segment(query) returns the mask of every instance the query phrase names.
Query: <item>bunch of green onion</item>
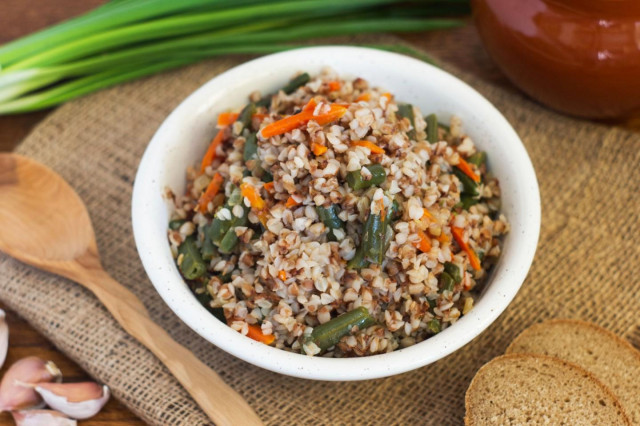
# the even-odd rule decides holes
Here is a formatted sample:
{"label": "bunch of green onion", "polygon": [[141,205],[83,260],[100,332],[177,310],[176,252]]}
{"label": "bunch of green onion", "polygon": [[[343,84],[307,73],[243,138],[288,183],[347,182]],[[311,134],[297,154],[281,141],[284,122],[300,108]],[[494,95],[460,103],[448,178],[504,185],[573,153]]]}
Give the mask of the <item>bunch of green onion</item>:
{"label": "bunch of green onion", "polygon": [[[188,0],[113,0],[86,14],[9,43],[0,47],[0,114],[20,113],[46,108],[109,86],[219,55],[236,54],[264,54],[298,47],[300,41],[312,38],[340,36],[368,33],[420,31],[453,27],[461,23],[456,19],[444,18],[468,13],[468,0]],[[395,46],[371,46],[393,50],[407,49]]]}

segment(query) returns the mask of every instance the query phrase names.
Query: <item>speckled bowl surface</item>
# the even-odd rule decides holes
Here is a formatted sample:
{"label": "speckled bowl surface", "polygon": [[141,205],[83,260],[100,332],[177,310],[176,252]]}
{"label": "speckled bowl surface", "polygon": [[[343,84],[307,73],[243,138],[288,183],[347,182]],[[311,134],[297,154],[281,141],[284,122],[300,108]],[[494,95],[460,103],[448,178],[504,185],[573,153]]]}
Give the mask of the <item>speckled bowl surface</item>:
{"label": "speckled bowl surface", "polygon": [[[366,48],[328,46],[299,49],[262,57],[236,67],[214,78],[186,98],[164,121],[147,147],[136,176],[132,204],[133,230],[138,251],[149,278],[170,309],[203,338],[229,353],[250,363],[283,374],[316,380],[362,380],[394,375],[424,366],[438,360],[459,349],[486,329],[506,309],[525,279],[536,250],[540,225],[540,196],[533,166],[517,134],[498,110],[476,91],[455,77],[435,67],[405,56]],[[413,346],[385,354],[359,358],[336,359],[299,355],[264,345],[240,334],[219,321],[200,305],[182,279],[171,255],[166,232],[172,206],[163,198],[164,187],[171,187],[176,194],[184,192],[186,166],[197,164],[204,153],[215,129],[215,118],[219,112],[243,106],[252,91],[271,92],[283,86],[297,71],[306,71],[313,75],[328,65],[344,77],[360,77],[394,94],[399,101],[415,104],[424,112],[436,112],[446,122],[453,113],[462,118],[465,130],[480,149],[487,151],[490,169],[499,179],[502,191],[503,211],[511,225],[511,231],[504,239],[503,255],[492,272],[490,280],[470,313],[436,336]]]}

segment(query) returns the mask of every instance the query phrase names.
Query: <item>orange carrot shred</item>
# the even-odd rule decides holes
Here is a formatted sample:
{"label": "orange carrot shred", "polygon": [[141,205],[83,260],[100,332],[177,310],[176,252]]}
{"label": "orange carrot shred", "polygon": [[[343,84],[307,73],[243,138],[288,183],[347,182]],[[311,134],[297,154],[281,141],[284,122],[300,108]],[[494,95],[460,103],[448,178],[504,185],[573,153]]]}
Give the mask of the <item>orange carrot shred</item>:
{"label": "orange carrot shred", "polygon": [[223,141],[224,137],[224,129],[220,129],[210,144],[202,160],[201,165],[201,173],[204,173],[207,166],[208,166],[212,163],[216,156],[217,147],[221,145]]}
{"label": "orange carrot shred", "polygon": [[300,204],[300,203],[290,196],[287,200],[285,204],[285,205],[287,208],[291,208],[296,206]]}
{"label": "orange carrot shred", "polygon": [[451,227],[452,234],[454,238],[462,250],[466,252],[470,262],[471,266],[476,270],[481,270],[481,263],[477,255],[473,249],[464,241],[463,236],[463,228]]}
{"label": "orange carrot shred", "polygon": [[269,114],[263,113],[256,113],[252,115],[252,119],[255,118],[259,120],[260,121],[262,121],[269,116]]}
{"label": "orange carrot shred", "polygon": [[388,92],[386,92],[382,94],[381,97],[383,97],[387,98],[388,101],[392,101],[391,100],[393,96]]}
{"label": "orange carrot shred", "polygon": [[316,103],[313,98],[303,109],[300,113],[290,116],[265,126],[261,131],[262,137],[267,138],[283,134],[304,125],[312,120],[316,121],[320,126],[336,120],[343,116],[348,111],[346,107],[334,104],[330,105],[330,110],[326,113],[315,116],[312,114]]}
{"label": "orange carrot shred", "polygon": [[311,150],[312,148],[313,153],[317,156],[324,154],[328,149],[327,147],[316,143],[312,143]]}
{"label": "orange carrot shred", "polygon": [[459,163],[457,166],[461,171],[471,178],[474,182],[478,183],[482,180],[481,179],[473,170],[470,164],[467,162],[461,157],[460,156]]}
{"label": "orange carrot shred", "polygon": [[423,209],[423,218],[425,217],[431,219],[435,219],[433,215],[430,213],[428,209],[424,208]]}
{"label": "orange carrot shred", "polygon": [[436,239],[442,244],[446,243],[450,241],[448,236],[443,232],[441,232],[441,233]]}
{"label": "orange carrot shred", "polygon": [[201,213],[206,213],[208,205],[214,198],[220,190],[224,180],[220,174],[216,172],[214,176],[205,191],[200,198],[198,204],[198,208]]}
{"label": "orange carrot shred", "polygon": [[432,247],[431,242],[429,238],[423,231],[419,230],[418,231],[417,233],[420,238],[416,243],[415,241],[414,246],[424,253],[428,253],[430,251]]}
{"label": "orange carrot shred", "polygon": [[285,270],[280,270],[278,273],[278,278],[279,278],[283,281],[285,281],[287,278],[287,274]]}
{"label": "orange carrot shred", "polygon": [[341,83],[338,81],[332,81],[328,83],[329,89],[331,91],[336,91],[340,90],[341,86]]}
{"label": "orange carrot shred", "polygon": [[219,128],[228,126],[234,123],[237,119],[239,115],[238,113],[223,112],[219,114],[218,118],[217,125]]}
{"label": "orange carrot shred", "polygon": [[360,146],[368,148],[371,152],[373,154],[381,154],[385,153],[384,149],[376,145],[372,142],[367,140],[358,140],[352,142],[352,145]]}
{"label": "orange carrot shred", "polygon": [[241,195],[249,200],[251,207],[259,211],[265,210],[266,204],[264,200],[263,200],[253,186],[247,183],[242,183],[240,187],[241,189]]}
{"label": "orange carrot shred", "polygon": [[275,340],[275,335],[265,335],[262,331],[261,327],[257,325],[249,324],[248,329],[247,337],[270,346]]}
{"label": "orange carrot shred", "polygon": [[364,101],[367,102],[370,100],[371,96],[369,93],[363,93],[356,98],[356,102]]}
{"label": "orange carrot shred", "polygon": [[273,193],[274,191],[274,183],[273,181],[264,184],[264,189],[269,193]]}

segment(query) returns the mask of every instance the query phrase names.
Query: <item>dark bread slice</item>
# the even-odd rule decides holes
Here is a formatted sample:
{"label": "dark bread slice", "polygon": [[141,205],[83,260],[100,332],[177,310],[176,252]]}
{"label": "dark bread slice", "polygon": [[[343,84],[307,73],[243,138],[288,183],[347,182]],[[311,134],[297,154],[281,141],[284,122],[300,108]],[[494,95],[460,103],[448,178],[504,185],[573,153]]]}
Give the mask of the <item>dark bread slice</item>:
{"label": "dark bread slice", "polygon": [[465,422],[466,426],[487,425],[520,425],[524,424],[573,425],[631,425],[630,421],[615,395],[604,385],[585,370],[575,365],[559,359],[541,355],[523,354],[511,354],[498,357],[483,366],[474,377],[466,393],[465,400],[466,411]]}
{"label": "dark bread slice", "polygon": [[616,394],[622,405],[630,417],[634,425],[640,425],[640,352],[626,341],[613,333],[597,325],[577,320],[555,319],[533,325],[521,333],[511,344],[507,349],[507,353],[528,353],[552,356],[576,364],[590,372]]}

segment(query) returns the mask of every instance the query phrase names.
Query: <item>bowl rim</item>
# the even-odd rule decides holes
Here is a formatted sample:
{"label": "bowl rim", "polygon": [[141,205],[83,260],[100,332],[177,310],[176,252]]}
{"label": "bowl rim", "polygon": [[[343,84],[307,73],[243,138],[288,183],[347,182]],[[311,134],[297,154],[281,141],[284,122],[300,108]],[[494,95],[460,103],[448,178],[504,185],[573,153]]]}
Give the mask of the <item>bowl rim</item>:
{"label": "bowl rim", "polygon": [[[503,115],[486,99],[474,89],[456,77],[432,65],[403,55],[369,48],[346,46],[319,46],[290,50],[257,58],[232,68],[216,76],[195,90],[178,105],[161,124],[149,143],[142,157],[135,180],[132,197],[132,221],[135,243],[146,273],[163,300],[182,321],[202,337],[228,353],[254,365],[286,375],[309,379],[337,381],[373,379],[403,373],[432,363],[463,347],[490,326],[512,301],[528,274],[538,243],[541,216],[539,188],[532,163],[519,137]],[[156,181],[144,177],[153,176],[154,164],[162,152],[158,150],[163,136],[171,126],[179,126],[180,116],[188,111],[199,98],[213,87],[231,83],[235,75],[262,69],[273,61],[286,61],[305,54],[334,56],[339,54],[350,55],[356,54],[382,61],[390,61],[397,65],[400,75],[406,69],[418,69],[448,84],[457,86],[482,108],[483,115],[490,115],[501,133],[508,136],[510,147],[509,154],[519,161],[517,180],[530,189],[527,199],[529,212],[524,219],[526,226],[521,237],[523,243],[513,246],[510,250],[517,250],[518,264],[510,266],[500,280],[492,279],[484,292],[491,293],[496,302],[491,306],[487,303],[477,306],[444,331],[418,344],[388,353],[358,358],[333,358],[311,357],[274,348],[245,337],[213,317],[193,296],[183,280],[167,278],[166,268],[177,268],[173,265],[158,264],[158,244],[161,237],[167,247],[166,234],[159,237],[147,218],[154,213],[148,198],[157,190]],[[176,294],[187,290],[192,300],[176,298]]]}

